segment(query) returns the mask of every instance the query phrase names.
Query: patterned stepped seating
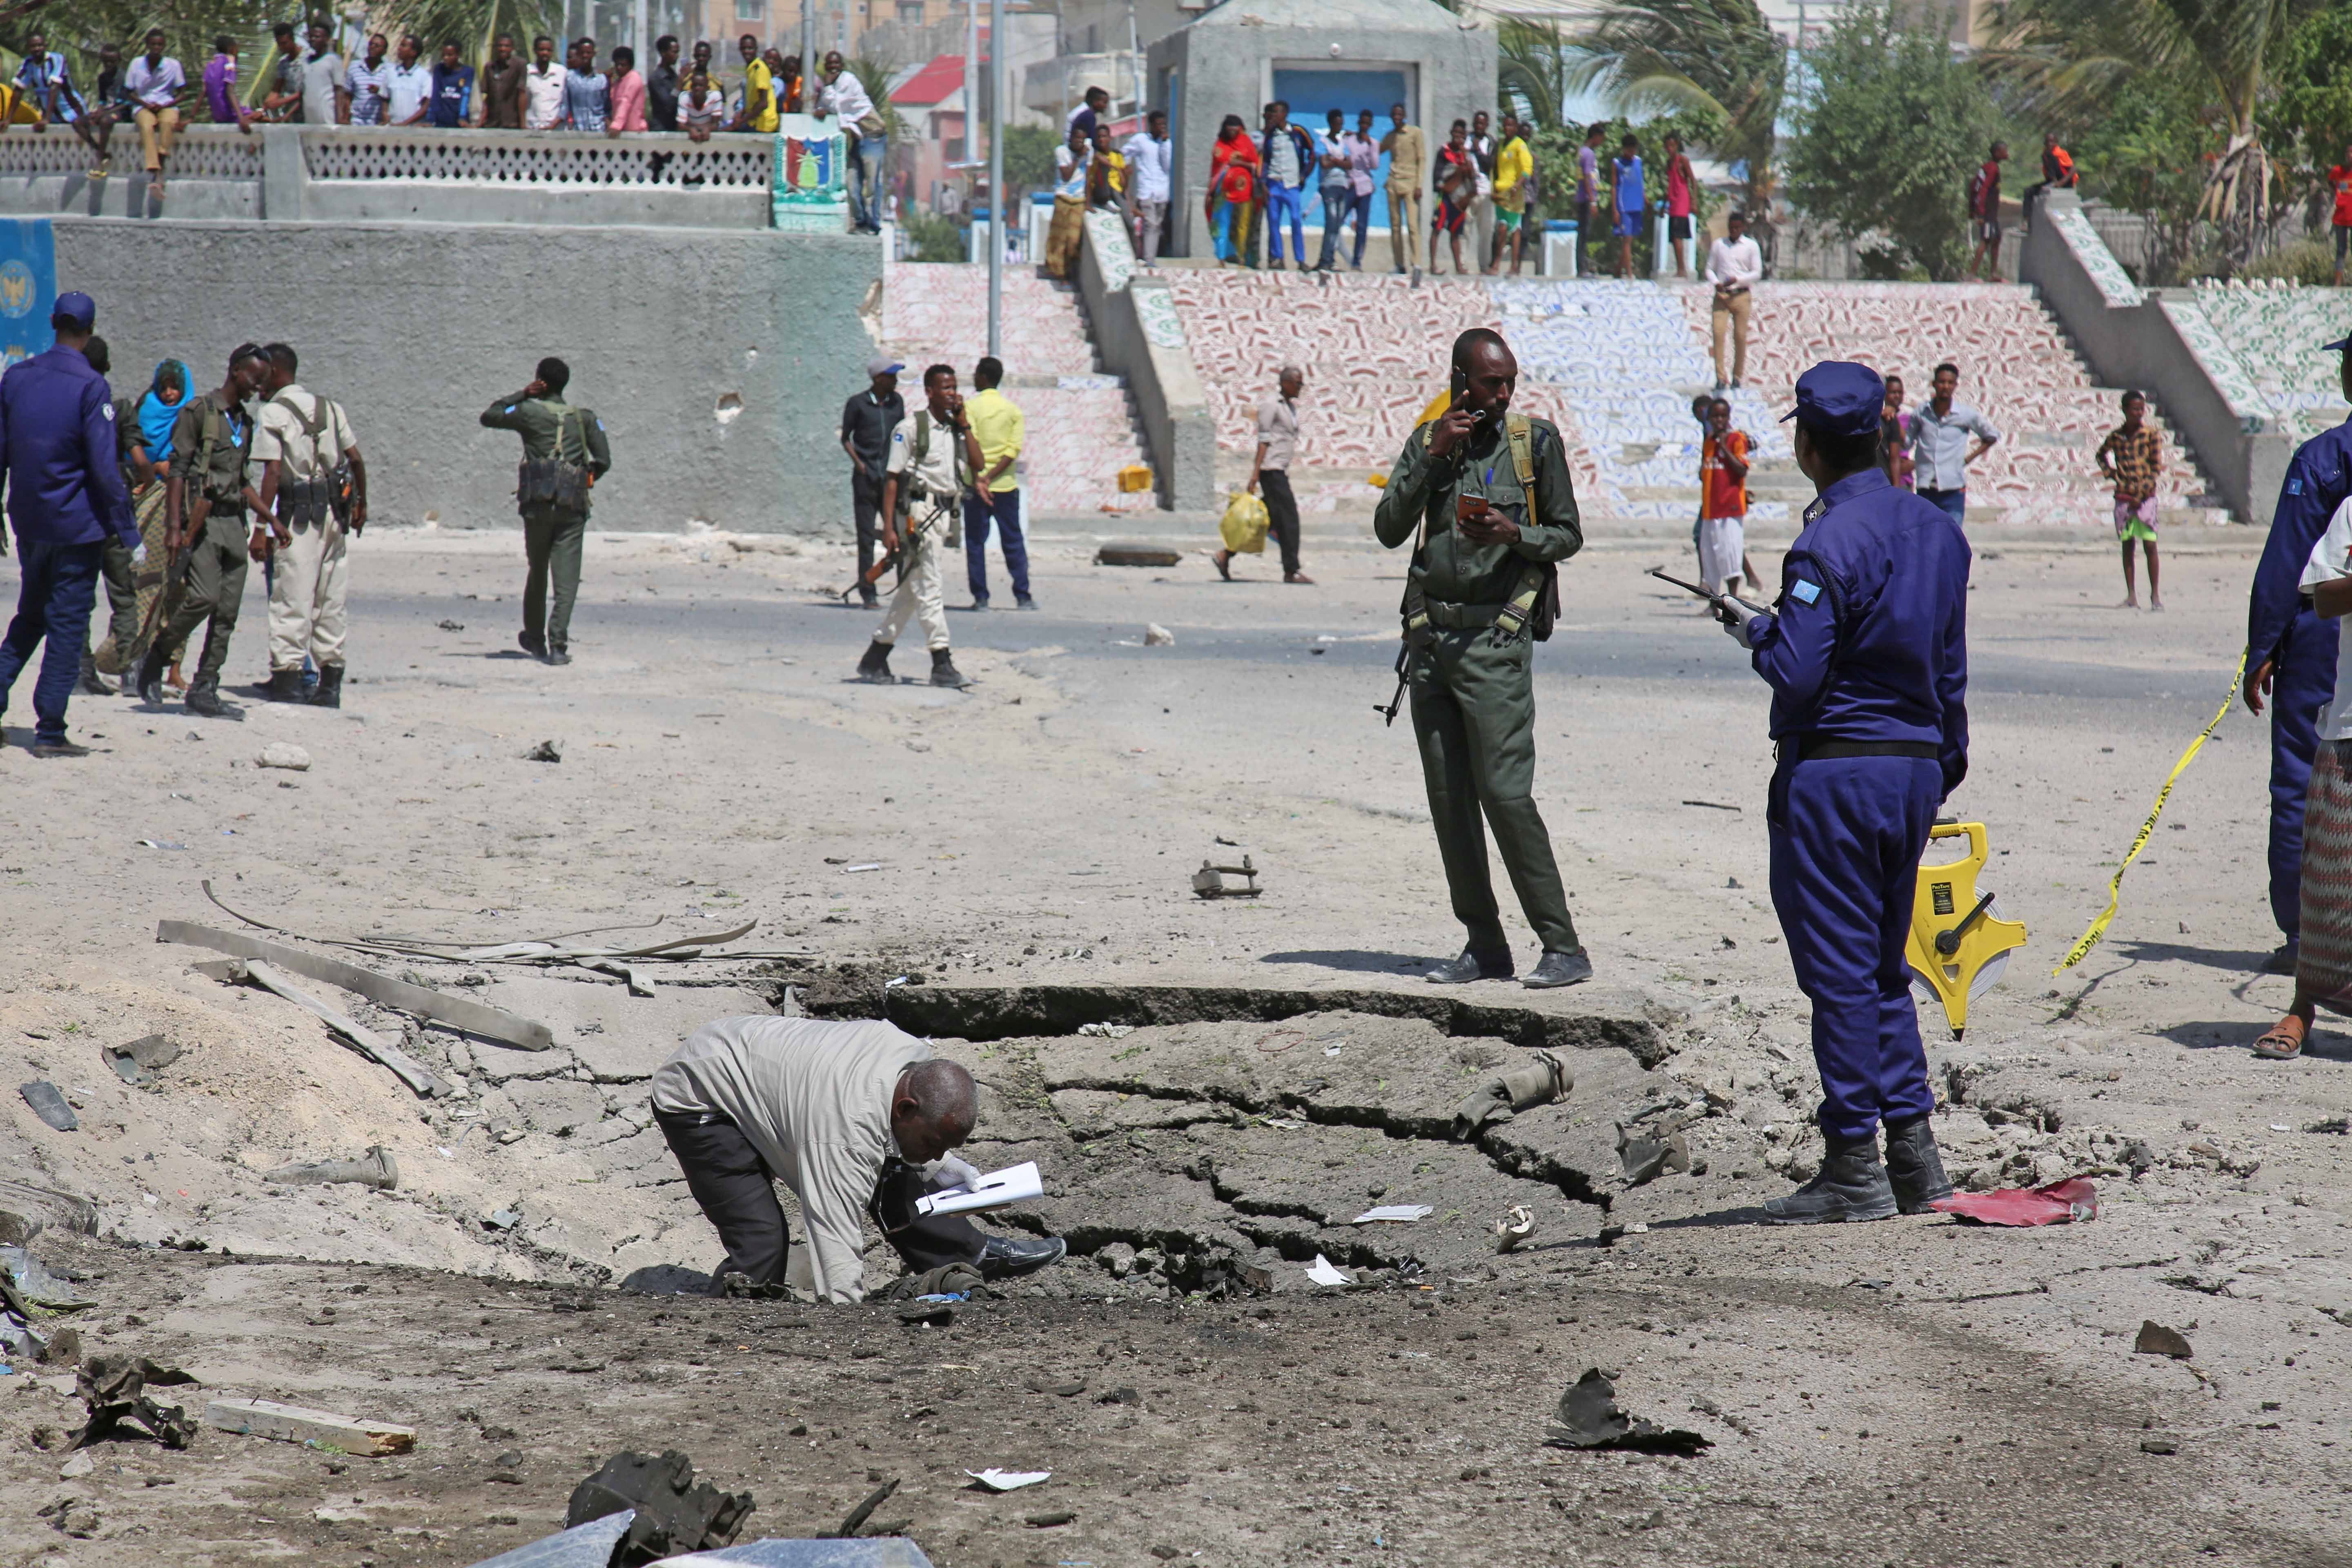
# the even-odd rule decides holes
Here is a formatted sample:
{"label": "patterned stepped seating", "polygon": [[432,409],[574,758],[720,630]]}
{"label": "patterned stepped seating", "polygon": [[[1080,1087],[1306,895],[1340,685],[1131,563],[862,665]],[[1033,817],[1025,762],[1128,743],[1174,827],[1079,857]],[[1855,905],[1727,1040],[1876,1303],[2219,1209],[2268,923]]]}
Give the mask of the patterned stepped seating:
{"label": "patterned stepped seating", "polygon": [[2320,352],[2321,346],[2352,333],[2352,295],[2334,289],[2300,287],[2275,280],[2266,283],[2207,284],[2197,287],[2195,300],[2253,380],[2256,388],[2278,416],[2280,429],[2299,442],[2343,422],[2351,412],[2343,395],[2337,356]]}
{"label": "patterned stepped seating", "polygon": [[[1697,473],[1701,436],[1688,408],[1694,395],[1710,390],[1714,374],[1703,342],[1692,336],[1675,293],[1645,282],[1495,279],[1490,285],[1524,377],[1554,385],[1579,425],[1575,475],[1583,509],[1596,515],[1674,521],[1692,517],[1698,497]],[[1754,442],[1759,479],[1791,461],[1785,428],[1755,390],[1732,393],[1733,423]],[[1787,502],[1752,495],[1749,516],[1756,521],[1783,521],[1790,511]]]}
{"label": "patterned stepped seating", "polygon": [[[1003,275],[1002,340],[1007,394],[1022,406],[1027,421],[1023,479],[1033,513],[1147,510],[1158,504],[1151,491],[1121,494],[1115,477],[1121,467],[1149,461],[1123,380],[1098,373],[1074,288],[1050,281],[1029,268],[1007,268]],[[925,364],[951,363],[969,395],[971,366],[986,353],[987,278],[985,266],[901,263],[888,268],[883,292],[883,342],[890,353],[908,365],[900,384],[911,408],[920,400],[917,381]]]}
{"label": "patterned stepped seating", "polygon": [[[2111,505],[2092,458],[2098,442],[2121,419],[2116,392],[2096,387],[2031,291],[2017,286],[1974,284],[1767,283],[1757,288],[1747,382],[1776,411],[1789,406],[1798,374],[1822,358],[1853,360],[1903,374],[1912,404],[1925,401],[1934,364],[1950,359],[1963,371],[1961,399],[1979,408],[2005,437],[1970,469],[1970,521],[2082,527],[2108,521]],[[2179,508],[2201,485],[2176,433],[2168,433],[2171,461],[2158,494],[2164,509]],[[1709,291],[1700,287],[1678,290],[1691,331],[1702,343],[1709,329]]]}

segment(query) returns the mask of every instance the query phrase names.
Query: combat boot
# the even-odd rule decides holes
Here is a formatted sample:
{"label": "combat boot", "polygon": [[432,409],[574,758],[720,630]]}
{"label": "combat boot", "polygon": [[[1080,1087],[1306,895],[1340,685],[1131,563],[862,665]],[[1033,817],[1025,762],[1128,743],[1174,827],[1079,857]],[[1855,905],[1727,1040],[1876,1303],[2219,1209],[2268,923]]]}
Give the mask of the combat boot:
{"label": "combat boot", "polygon": [[304,700],[302,670],[298,667],[293,668],[273,669],[267,683],[259,689],[259,693],[266,700],[299,703]]}
{"label": "combat boot", "polygon": [[183,700],[187,710],[205,717],[221,716],[225,710],[219,696],[216,677],[200,674],[188,689]]}
{"label": "combat boot", "polygon": [[887,665],[893,646],[877,640],[871,643],[858,664],[855,678],[859,680],[877,684],[896,684],[897,679]]}
{"label": "combat boot", "polygon": [[89,695],[112,695],[112,689],[106,684],[96,666],[94,651],[86,648],[81,657],[78,688],[80,692]]}
{"label": "combat boot", "polygon": [[332,709],[340,709],[341,703],[340,696],[344,672],[343,666],[322,666],[320,670],[318,688],[309,700],[311,705]]}
{"label": "combat boot", "polygon": [[1879,1220],[1894,1216],[1898,1209],[1885,1167],[1880,1162],[1875,1137],[1851,1143],[1830,1140],[1819,1173],[1790,1195],[1766,1201],[1763,1206],[1769,1224],[1804,1224]]}
{"label": "combat boot", "polygon": [[152,648],[142,658],[135,675],[135,690],[140,700],[152,704],[161,704],[163,700],[163,679],[170,663],[159,649]]}
{"label": "combat boot", "polygon": [[1509,979],[1515,972],[1513,960],[1507,949],[1483,954],[1473,947],[1466,947],[1458,958],[1433,969],[1424,975],[1425,982],[1437,984],[1457,984],[1489,979]]}
{"label": "combat boot", "polygon": [[953,664],[950,648],[931,649],[932,668],[929,681],[933,686],[961,689],[969,683]]}
{"label": "combat boot", "polygon": [[1927,1116],[1922,1115],[1905,1122],[1885,1122],[1885,1166],[1901,1214],[1916,1215],[1934,1212],[1933,1204],[1952,1195],[1954,1189],[1945,1172]]}

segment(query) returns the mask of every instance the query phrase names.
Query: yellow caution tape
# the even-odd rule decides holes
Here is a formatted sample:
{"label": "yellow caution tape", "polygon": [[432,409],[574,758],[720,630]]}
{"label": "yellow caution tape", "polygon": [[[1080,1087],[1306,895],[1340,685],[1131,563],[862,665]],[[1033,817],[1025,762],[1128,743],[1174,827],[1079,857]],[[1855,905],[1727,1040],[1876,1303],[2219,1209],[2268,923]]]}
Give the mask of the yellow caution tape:
{"label": "yellow caution tape", "polygon": [[2242,653],[2223,701],[2212,720],[2184,751],[2158,793],[2152,807],[2110,881],[2110,898],[2104,911],[2094,921],[2053,973],[2053,977],[2081,962],[2102,939],[2118,909],[2120,883],[2124,875],[2146,847],[2175,784],[2221,724],[2237,698],[2245,670],[2246,655]]}

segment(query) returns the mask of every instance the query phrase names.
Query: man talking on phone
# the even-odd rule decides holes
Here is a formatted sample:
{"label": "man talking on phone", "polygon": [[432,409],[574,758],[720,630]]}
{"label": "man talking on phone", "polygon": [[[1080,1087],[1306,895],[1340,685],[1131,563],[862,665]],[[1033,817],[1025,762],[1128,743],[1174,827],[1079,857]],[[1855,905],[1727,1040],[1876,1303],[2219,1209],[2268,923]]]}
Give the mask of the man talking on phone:
{"label": "man talking on phone", "polygon": [[1406,646],[1401,667],[1423,766],[1429,804],[1455,914],[1468,936],[1462,955],[1425,976],[1435,984],[1511,978],[1516,969],[1491,883],[1485,829],[1489,823],[1518,902],[1540,942],[1541,955],[1523,984],[1546,989],[1590,980],[1593,969],[1575,932],[1549,836],[1534,800],[1532,644],[1548,638],[1558,613],[1557,564],[1581,548],[1580,525],[1561,435],[1551,423],[1510,413],[1517,364],[1500,334],[1484,328],[1464,331],[1454,342],[1449,410],[1412,432],[1387,482],[1374,523],[1383,547],[1413,544],[1402,611]]}

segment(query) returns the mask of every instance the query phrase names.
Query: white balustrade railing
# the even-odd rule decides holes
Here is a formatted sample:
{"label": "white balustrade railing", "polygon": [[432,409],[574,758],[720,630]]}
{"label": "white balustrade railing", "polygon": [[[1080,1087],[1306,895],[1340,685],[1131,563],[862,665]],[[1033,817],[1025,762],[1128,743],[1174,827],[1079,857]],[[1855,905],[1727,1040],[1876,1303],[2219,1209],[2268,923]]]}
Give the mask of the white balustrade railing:
{"label": "white balustrade railing", "polygon": [[722,134],[698,144],[678,133],[625,133],[616,138],[594,133],[406,128],[334,127],[305,130],[302,139],[306,173],[312,181],[450,183],[548,188],[663,188],[722,192],[766,192],[770,185],[775,138],[755,134]]}
{"label": "white balustrade railing", "polygon": [[[234,128],[205,126],[182,128],[174,145],[167,173],[181,177],[258,181],[262,172],[261,141],[257,135],[242,134]],[[91,151],[69,127],[59,123],[40,133],[26,126],[13,126],[0,137],[0,178],[88,174],[95,162]],[[111,165],[117,174],[135,173],[142,163],[137,128],[127,121],[116,126],[108,145]]]}

